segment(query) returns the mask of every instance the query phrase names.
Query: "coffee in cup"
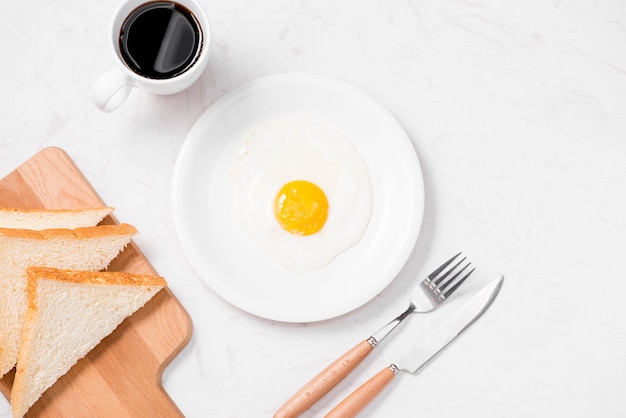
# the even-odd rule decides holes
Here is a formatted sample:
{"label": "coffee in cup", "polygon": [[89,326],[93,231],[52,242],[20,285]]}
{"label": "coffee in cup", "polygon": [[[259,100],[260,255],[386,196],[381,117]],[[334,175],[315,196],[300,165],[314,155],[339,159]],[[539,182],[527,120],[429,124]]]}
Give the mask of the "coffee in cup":
{"label": "coffee in cup", "polygon": [[104,111],[111,111],[123,103],[133,87],[141,88],[152,93],[165,95],[177,93],[184,90],[196,81],[208,63],[208,48],[210,35],[208,18],[200,5],[194,0],[161,1],[125,0],[114,15],[110,31],[110,43],[118,65],[100,77],[92,89],[92,98],[95,104]]}

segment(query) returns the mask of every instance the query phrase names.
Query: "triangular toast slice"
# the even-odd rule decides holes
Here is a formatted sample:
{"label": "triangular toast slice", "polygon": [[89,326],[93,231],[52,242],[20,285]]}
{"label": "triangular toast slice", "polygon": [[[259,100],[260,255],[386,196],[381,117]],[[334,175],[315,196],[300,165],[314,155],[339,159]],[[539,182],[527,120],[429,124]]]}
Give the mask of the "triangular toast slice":
{"label": "triangular toast slice", "polygon": [[0,377],[12,369],[16,363],[24,313],[27,305],[26,278],[26,269],[31,266],[39,266],[96,271],[104,269],[126,246],[137,231],[133,226],[127,224],[105,225],[73,229],[48,229],[40,231],[0,228]]}
{"label": "triangular toast slice", "polygon": [[114,331],[122,321],[139,309],[167,284],[162,277],[116,272],[96,272],[61,270],[51,268],[31,267],[28,271],[28,306],[25,316],[14,383],[12,388],[11,401],[14,417],[22,417],[44,392],[103,339]]}

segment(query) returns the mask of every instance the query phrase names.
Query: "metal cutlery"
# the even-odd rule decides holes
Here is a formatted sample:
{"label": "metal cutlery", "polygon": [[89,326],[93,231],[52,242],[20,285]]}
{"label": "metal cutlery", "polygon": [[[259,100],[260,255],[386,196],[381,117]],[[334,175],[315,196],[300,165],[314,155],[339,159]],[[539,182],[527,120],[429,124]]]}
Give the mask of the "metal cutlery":
{"label": "metal cutlery", "polygon": [[382,370],[353,392],[325,416],[325,418],[349,418],[354,417],[366,406],[390,383],[400,370],[415,374],[420,369],[464,331],[472,325],[490,306],[500,290],[503,280],[502,276],[487,285],[459,309],[449,317],[415,346],[410,348],[401,359]]}
{"label": "metal cutlery", "polygon": [[274,418],[292,418],[300,415],[318,401],[340,382],[362,362],[373,350],[380,343],[410,315],[414,313],[424,313],[432,311],[440,305],[458,289],[474,270],[473,269],[465,273],[471,263],[464,257],[457,261],[461,253],[458,253],[441,265],[415,286],[412,292],[409,306],[404,312],[354,347],[332,363],[304,386],[295,394],[284,403],[274,415]]}

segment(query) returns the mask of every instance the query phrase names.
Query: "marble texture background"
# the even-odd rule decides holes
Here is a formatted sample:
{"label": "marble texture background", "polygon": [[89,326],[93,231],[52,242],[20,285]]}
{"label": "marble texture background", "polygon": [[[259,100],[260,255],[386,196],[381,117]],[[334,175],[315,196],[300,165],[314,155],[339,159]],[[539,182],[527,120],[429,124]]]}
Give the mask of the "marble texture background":
{"label": "marble texture background", "polygon": [[[464,295],[500,272],[507,277],[501,294],[483,319],[418,375],[400,375],[384,393],[361,414],[365,417],[412,416],[445,417],[618,417],[626,415],[626,279],[623,252],[626,247],[626,3],[618,0],[477,1],[271,0],[201,0],[212,23],[211,61],[201,79],[188,91],[166,98],[135,91],[118,111],[103,114],[90,103],[89,88],[113,63],[106,42],[108,25],[117,1],[34,0],[5,2],[0,15],[0,177],[5,175],[45,146],[57,146],[66,150],[119,219],[135,225],[141,233],[136,242],[188,310],[194,322],[193,340],[163,373],[165,388],[187,417],[268,417],[297,389],[332,360],[404,309],[412,283],[459,248],[471,255],[480,273]],[[414,142],[425,176],[426,208],[422,230],[411,257],[395,281],[369,304],[339,318],[311,324],[280,324],[246,314],[219,298],[192,269],[180,247],[173,226],[170,201],[172,173],[176,155],[193,123],[212,103],[231,90],[261,76],[294,71],[318,73],[348,81],[373,96],[395,114]],[[304,417],[319,417],[391,359],[407,337],[433,326],[448,311],[417,317]],[[10,417],[9,403],[0,398],[0,417]]]}

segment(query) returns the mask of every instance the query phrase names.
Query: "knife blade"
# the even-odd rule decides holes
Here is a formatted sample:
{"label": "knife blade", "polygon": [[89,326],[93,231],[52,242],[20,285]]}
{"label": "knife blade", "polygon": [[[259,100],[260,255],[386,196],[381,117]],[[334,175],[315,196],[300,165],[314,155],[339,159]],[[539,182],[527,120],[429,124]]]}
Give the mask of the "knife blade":
{"label": "knife blade", "polygon": [[325,416],[325,418],[341,418],[354,417],[378,395],[393,379],[399,371],[405,371],[411,373],[416,373],[440,352],[473,324],[491,305],[500,290],[504,278],[501,276],[486,285],[474,296],[460,308],[445,320],[416,345],[408,349],[402,357],[396,362],[383,369],[354,391]]}

